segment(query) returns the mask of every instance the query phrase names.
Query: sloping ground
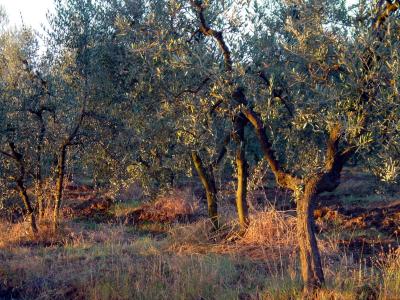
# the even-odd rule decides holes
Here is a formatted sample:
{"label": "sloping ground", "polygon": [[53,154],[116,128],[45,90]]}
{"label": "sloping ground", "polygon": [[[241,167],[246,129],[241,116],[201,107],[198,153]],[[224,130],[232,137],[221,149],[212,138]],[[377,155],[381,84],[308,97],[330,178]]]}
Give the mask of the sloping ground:
{"label": "sloping ground", "polygon": [[280,212],[272,208],[267,211],[256,212],[250,215],[250,224],[245,232],[241,232],[239,224],[234,220],[224,223],[220,229],[216,231],[212,229],[212,225],[210,221],[206,220],[201,220],[194,223],[176,226],[170,230],[168,251],[172,253],[187,254],[193,253],[202,254],[214,253],[215,254],[232,255],[254,261],[260,262],[264,261],[275,262],[279,261],[292,262],[297,260],[296,226],[295,217],[284,212]]}
{"label": "sloping ground", "polygon": [[[223,216],[223,227],[218,231],[213,231],[207,217],[194,221],[193,217],[199,216],[198,208],[190,195],[178,191],[161,197],[150,203],[138,203],[130,207],[125,206],[116,213],[115,204],[99,191],[89,186],[68,184],[63,202],[65,218],[64,233],[53,239],[61,243],[16,244],[10,248],[0,248],[0,261],[6,262],[0,269],[8,278],[0,288],[0,298],[29,298],[33,295],[39,299],[178,299],[185,293],[187,299],[296,299],[296,293],[301,290],[299,283],[298,251],[296,240],[296,220],[294,211],[279,211],[273,208],[251,213],[251,225],[245,233],[241,232],[235,222],[236,214],[231,204],[232,213]],[[400,203],[394,202],[390,204],[375,204],[368,207],[343,207],[335,205],[317,210],[316,215],[319,232],[318,239],[327,279],[332,289],[324,299],[369,299],[359,297],[341,298],[343,289],[347,288],[353,295],[358,295],[358,288],[395,295],[399,289],[386,266],[383,272],[372,273],[371,268],[377,260],[386,261],[390,242],[395,249],[396,231],[398,227]],[[140,227],[147,222],[172,224],[168,227],[168,232],[159,239],[150,234],[142,235]],[[390,268],[398,267],[398,257],[396,253]],[[366,254],[372,258],[367,261],[367,269],[362,263]],[[394,288],[388,288],[387,282],[394,282]],[[384,272],[388,272],[387,279],[380,277]],[[276,297],[289,291],[288,296]],[[340,297],[334,297],[335,288]],[[73,222],[78,218],[85,222]],[[336,231],[338,235],[327,236]],[[181,220],[190,222],[179,224]],[[399,273],[392,271],[395,277]],[[397,299],[388,297],[381,299]]]}
{"label": "sloping ground", "polygon": [[333,232],[341,233],[336,237],[336,243],[341,250],[352,255],[355,260],[360,260],[365,259],[368,265],[373,264],[373,256],[383,253],[387,253],[400,246],[399,236],[400,232],[400,201],[396,201],[386,204],[375,203],[369,207],[356,207],[344,208],[339,206],[325,207],[316,210],[315,213],[317,228],[324,236]]}
{"label": "sloping ground", "polygon": [[[282,212],[270,209],[266,212],[256,213],[251,216],[252,220],[251,225],[244,236],[236,234],[237,225],[231,224],[217,232],[212,233],[211,228],[206,219],[197,223],[177,228],[172,231],[172,236],[176,236],[177,241],[183,236],[202,239],[200,241],[178,241],[172,250],[179,252],[193,251],[195,247],[197,252],[237,253],[255,259],[273,255],[292,255],[296,248],[292,241],[296,239],[294,211]],[[324,236],[328,236],[334,231],[340,231],[341,235],[335,237],[337,245],[343,249],[356,253],[356,257],[388,250],[399,245],[398,238],[400,231],[400,200],[388,203],[382,202],[373,202],[364,207],[360,207],[352,205],[343,206],[341,202],[342,190],[335,201],[331,201],[329,206],[324,206],[314,211],[318,230]],[[199,215],[198,205],[191,195],[182,191],[177,191],[161,196],[154,201],[135,205],[116,212],[113,208],[117,205],[98,190],[88,186],[69,183],[66,187],[63,199],[64,206],[63,211],[64,217],[68,219],[86,219],[91,221],[112,223],[128,225],[186,223],[195,221]],[[358,189],[371,179],[361,175],[353,176],[347,173],[344,179],[347,185],[351,185]],[[235,213],[233,209],[229,218],[235,218]],[[324,243],[323,236],[320,243]]]}
{"label": "sloping ground", "polygon": [[129,212],[128,212],[124,218],[124,223],[132,225],[137,224],[143,222],[150,222],[171,223],[177,221],[188,221],[193,214],[195,213],[195,209],[187,202],[183,199],[179,198],[175,199],[161,198],[154,202],[150,203],[143,204]]}
{"label": "sloping ground", "polygon": [[367,208],[361,208],[343,209],[342,214],[348,218],[345,225],[348,228],[355,226],[362,228],[369,228],[374,227],[382,231],[388,233],[392,237],[397,237],[400,233],[400,200],[387,204],[373,205]]}
{"label": "sloping ground", "polygon": [[87,185],[80,185],[70,182],[65,186],[63,194],[63,207],[62,211],[65,218],[102,218],[107,219],[108,211],[113,203],[113,199],[109,198],[104,195],[98,190],[94,188]]}
{"label": "sloping ground", "polygon": [[136,225],[148,222],[159,223],[169,223],[185,221],[189,221],[196,212],[198,207],[188,194],[182,191],[174,191],[173,193],[158,197],[155,201],[139,204],[135,207],[131,207],[119,212],[116,214],[112,208],[116,205],[112,199],[102,194],[102,192],[86,185],[80,185],[69,183],[65,188],[63,196],[63,217],[69,219],[85,219],[100,222],[122,223],[126,225]]}
{"label": "sloping ground", "polygon": [[400,200],[385,204],[375,204],[368,207],[354,207],[346,208],[337,206],[325,207],[320,208],[315,211],[314,215],[316,219],[321,219],[337,223],[337,224],[342,226],[346,229],[353,229],[355,228],[360,229],[375,228],[383,232],[385,232],[392,237],[396,237],[400,232]]}
{"label": "sloping ground", "polygon": [[159,197],[154,201],[141,204],[138,206],[122,212],[115,218],[126,225],[136,225],[147,222],[160,223],[187,222],[191,220],[198,211],[198,204],[193,198],[193,196],[183,191],[178,190],[169,194]]}

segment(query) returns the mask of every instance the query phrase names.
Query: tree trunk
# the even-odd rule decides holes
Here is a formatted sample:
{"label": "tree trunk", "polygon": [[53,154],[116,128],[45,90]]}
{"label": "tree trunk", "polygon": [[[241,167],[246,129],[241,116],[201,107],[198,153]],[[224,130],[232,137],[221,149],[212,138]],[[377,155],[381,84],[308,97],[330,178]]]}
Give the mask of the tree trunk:
{"label": "tree trunk", "polygon": [[304,286],[304,298],[312,298],[314,295],[316,290],[319,289],[324,282],[324,277],[322,268],[320,255],[315,234],[315,229],[314,212],[317,193],[317,179],[312,179],[305,184],[305,189],[303,193],[297,197],[297,228],[300,257],[301,269]]}
{"label": "tree trunk", "polygon": [[57,179],[56,183],[55,202],[53,221],[53,226],[55,231],[58,227],[59,221],[59,212],[61,204],[61,200],[63,191],[63,187],[65,171],[65,167],[66,149],[67,145],[63,145],[60,149],[60,150],[57,167]]}
{"label": "tree trunk", "polygon": [[238,146],[236,155],[237,175],[237,182],[236,203],[240,225],[244,230],[248,226],[249,222],[248,215],[248,210],[246,198],[247,196],[247,170],[244,147],[245,149],[244,142]]}
{"label": "tree trunk", "polygon": [[43,220],[45,207],[44,202],[42,188],[42,181],[40,178],[36,183],[36,194],[38,209],[38,218],[40,221],[42,218]]}
{"label": "tree trunk", "polygon": [[30,202],[26,189],[21,178],[20,177],[17,181],[17,188],[20,196],[24,204],[26,211],[26,217],[30,225],[33,234],[37,234],[38,230],[37,228],[36,221],[33,209]]}
{"label": "tree trunk", "polygon": [[36,176],[35,174],[36,180],[36,195],[38,211],[38,216],[39,220],[43,218],[44,216],[44,211],[43,194],[42,187],[43,189],[42,178],[42,170],[41,166],[42,160],[42,147],[45,134],[45,129],[44,122],[42,116],[42,114],[38,114],[39,119],[41,127],[40,128],[39,138],[37,148],[37,157]]}
{"label": "tree trunk", "polygon": [[239,221],[241,228],[244,229],[248,226],[249,222],[248,215],[248,210],[246,196],[247,198],[247,181],[248,177],[247,170],[247,164],[245,154],[245,144],[244,131],[246,120],[243,114],[239,114],[239,115],[234,122],[235,138],[237,144],[236,155],[237,177],[236,203]]}
{"label": "tree trunk", "polygon": [[192,159],[196,170],[199,176],[206,193],[208,208],[208,214],[210,218],[215,229],[219,228],[218,212],[217,201],[217,194],[213,172],[211,165],[208,171],[205,169],[201,159],[196,151],[192,151]]}
{"label": "tree trunk", "polygon": [[26,188],[24,184],[25,173],[25,167],[22,154],[18,153],[14,143],[10,142],[9,144],[12,154],[7,155],[12,157],[16,162],[19,169],[19,173],[16,181],[17,189],[22,200],[24,204],[26,212],[26,217],[28,220],[33,234],[36,234],[38,231],[36,223],[35,215],[28,196]]}
{"label": "tree trunk", "polygon": [[38,145],[37,171],[36,169],[36,185],[35,189],[37,204],[38,214],[38,216],[39,222],[44,216],[43,187],[42,177],[41,168],[41,146],[39,147]]}

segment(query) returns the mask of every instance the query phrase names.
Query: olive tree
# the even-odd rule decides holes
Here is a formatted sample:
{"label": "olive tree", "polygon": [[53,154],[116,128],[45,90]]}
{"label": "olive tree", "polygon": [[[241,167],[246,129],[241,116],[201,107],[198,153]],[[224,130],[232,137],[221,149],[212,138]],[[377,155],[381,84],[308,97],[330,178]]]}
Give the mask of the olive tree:
{"label": "olive tree", "polygon": [[209,85],[215,81],[214,74],[220,69],[214,62],[212,54],[203,51],[200,45],[195,48],[191,45],[188,25],[191,21],[188,8],[180,6],[179,2],[167,1],[152,1],[147,3],[147,9],[140,20],[135,23],[130,21],[132,11],[119,11],[120,35],[127,45],[132,58],[138,61],[130,72],[135,72],[137,80],[130,93],[131,105],[124,117],[127,127],[133,131],[129,141],[135,144],[135,149],[130,156],[129,170],[132,178],[153,189],[181,185],[191,173],[191,159],[193,160],[206,190],[209,213],[215,227],[218,227],[217,206],[217,189],[213,171],[221,161],[226,151],[224,143],[220,146],[219,139],[229,140],[230,136],[224,128],[227,124],[226,120],[216,116],[210,108],[210,103],[215,100],[210,96]]}
{"label": "olive tree", "polygon": [[[298,0],[263,7],[256,1],[253,7],[256,16],[253,33],[245,33],[242,39],[226,34],[209,23],[207,11],[216,4],[211,2],[191,1],[198,23],[198,31],[214,40],[221,52],[226,65],[237,67],[226,87],[232,97],[223,99],[239,104],[239,111],[254,128],[266,160],[279,186],[292,190],[297,204],[297,222],[300,257],[305,296],[312,296],[314,291],[325,282],[315,234],[313,214],[319,193],[332,191],[339,185],[343,168],[350,159],[374,155],[383,144],[379,130],[390,128],[395,124],[398,102],[396,77],[395,70],[398,48],[389,35],[397,34],[397,21],[390,16],[400,7],[398,2],[384,1],[368,6],[356,18],[352,18],[346,9],[345,1],[306,1]],[[241,45],[244,53],[235,56],[239,59],[232,64],[232,54],[228,42]],[[389,102],[391,107],[390,112],[386,109]]]}
{"label": "olive tree", "polygon": [[55,225],[57,218],[62,196],[67,151],[70,147],[70,156],[77,162],[76,169],[82,172],[81,176],[86,176],[103,181],[111,188],[122,174],[128,175],[126,171],[135,144],[137,125],[141,126],[140,120],[135,118],[141,116],[142,111],[132,104],[132,95],[135,95],[142,73],[143,65],[130,50],[132,42],[127,39],[125,26],[133,26],[136,31],[129,37],[139,41],[139,32],[144,7],[142,1],[121,1],[103,0],[99,1],[72,0],[68,1],[56,1],[55,14],[50,17],[51,30],[49,32],[50,55],[51,68],[48,73],[53,76],[57,107],[55,114],[59,128],[57,136],[53,136],[58,153],[57,179],[55,200],[56,204],[54,218]]}
{"label": "olive tree", "polygon": [[14,186],[23,202],[26,216],[29,220],[32,231],[36,233],[37,229],[34,206],[26,189],[41,175],[37,162],[40,158],[43,139],[43,119],[38,119],[46,109],[46,86],[35,69],[36,61],[37,44],[34,34],[27,29],[4,32],[0,39],[1,52],[0,56],[1,64],[0,70],[1,84],[0,89],[1,113],[0,117],[1,127],[1,169],[2,177],[13,182],[11,187],[6,183],[6,188],[12,191]]}

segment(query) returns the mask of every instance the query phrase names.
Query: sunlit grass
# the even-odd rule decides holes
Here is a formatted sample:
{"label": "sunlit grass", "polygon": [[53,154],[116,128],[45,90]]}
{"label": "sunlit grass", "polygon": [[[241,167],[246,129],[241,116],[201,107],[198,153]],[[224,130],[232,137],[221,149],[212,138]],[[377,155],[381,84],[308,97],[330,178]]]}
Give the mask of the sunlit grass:
{"label": "sunlit grass", "polygon": [[[0,267],[0,274],[4,280],[4,286],[12,287],[14,298],[29,299],[243,299],[300,299],[302,290],[296,236],[296,217],[291,213],[270,209],[252,213],[250,226],[246,233],[238,234],[238,225],[234,217],[224,216],[220,230],[212,232],[210,222],[206,219],[184,224],[152,222],[148,221],[134,226],[121,223],[99,223],[88,220],[64,220],[58,234],[53,233],[45,220],[41,223],[39,235],[34,237],[30,234],[26,224],[1,223],[0,254],[3,263]],[[387,254],[379,251],[371,257],[357,257],[352,251],[339,245],[340,240],[350,241],[366,237],[378,240],[386,236],[374,228],[345,230],[338,224],[330,224],[330,229],[317,236],[327,283],[318,294],[317,299],[373,299],[394,299],[400,293],[400,275],[399,252],[393,249]],[[125,214],[127,209],[135,208],[137,203],[129,202],[120,208]]]}

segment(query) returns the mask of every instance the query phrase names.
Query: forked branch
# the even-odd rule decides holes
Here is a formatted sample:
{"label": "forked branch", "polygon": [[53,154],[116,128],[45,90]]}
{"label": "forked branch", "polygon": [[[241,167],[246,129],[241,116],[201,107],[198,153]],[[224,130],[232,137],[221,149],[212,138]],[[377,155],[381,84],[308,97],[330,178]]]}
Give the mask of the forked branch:
{"label": "forked branch", "polygon": [[206,36],[212,36],[216,41],[223,54],[226,71],[231,72],[233,63],[232,64],[231,53],[223,37],[223,33],[221,31],[215,30],[208,25],[205,18],[204,14],[205,6],[202,1],[190,0],[192,5],[197,11],[200,23],[199,31]]}

